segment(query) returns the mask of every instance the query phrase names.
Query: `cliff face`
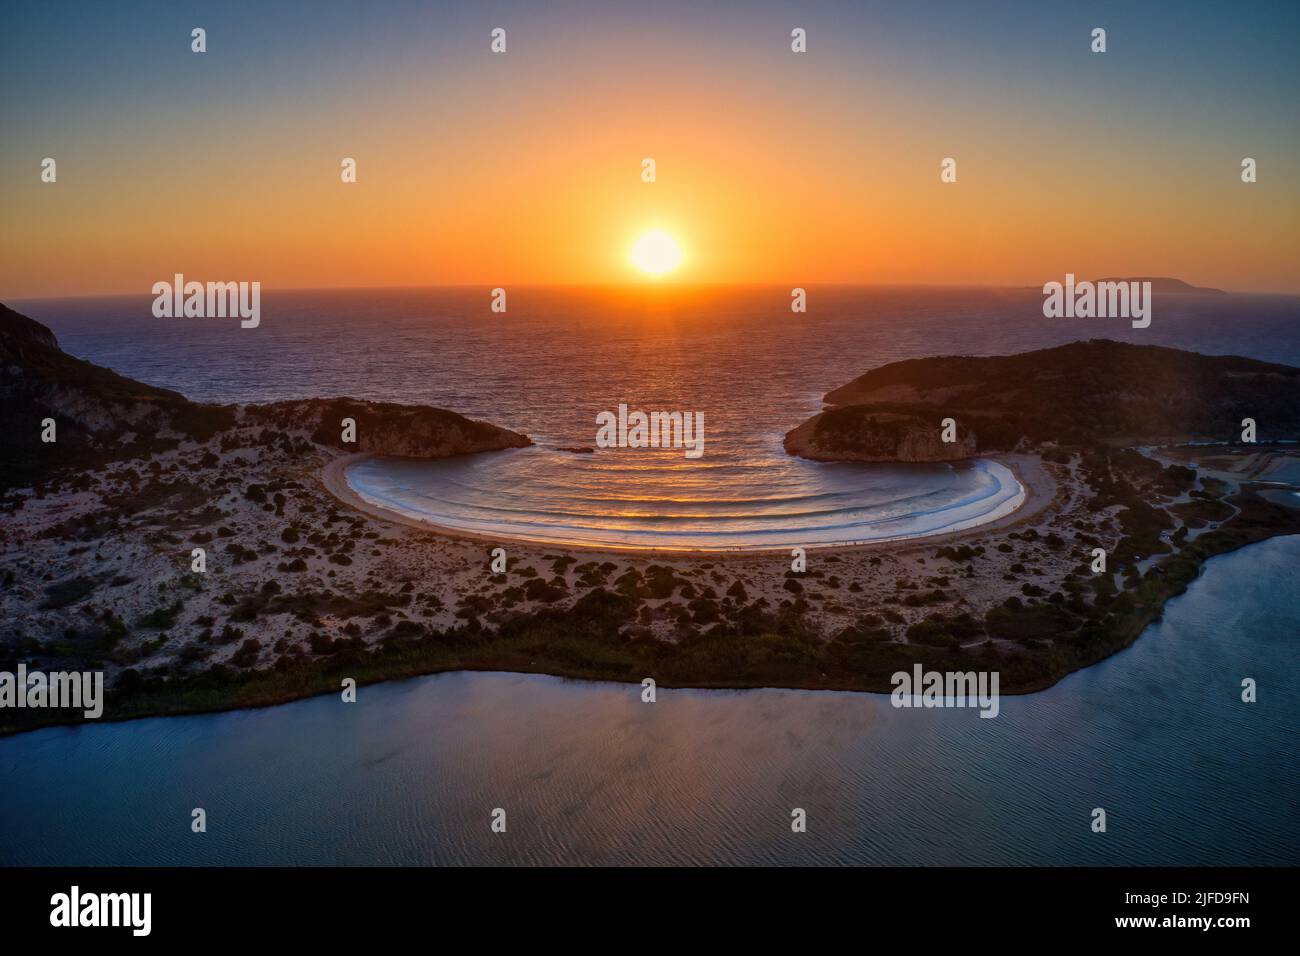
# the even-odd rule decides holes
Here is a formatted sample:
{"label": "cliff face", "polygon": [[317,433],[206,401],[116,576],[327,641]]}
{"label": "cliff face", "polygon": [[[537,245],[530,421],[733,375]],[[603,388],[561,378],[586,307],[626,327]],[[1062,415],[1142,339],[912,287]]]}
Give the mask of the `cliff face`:
{"label": "cliff face", "polygon": [[934,462],[961,460],[977,454],[976,436],[968,430],[957,429],[956,441],[947,444],[941,440],[940,418],[925,419],[918,416],[882,413],[849,408],[830,410],[812,418],[787,434],[783,440],[786,453],[815,460]]}
{"label": "cliff face", "polygon": [[47,327],[0,304],[0,356],[4,356],[6,360],[19,361],[36,361],[42,353],[58,349],[57,339]]}
{"label": "cliff face", "polygon": [[[524,435],[438,408],[337,398],[285,402],[245,408],[246,415],[254,421],[261,420],[283,428],[308,430],[312,442],[345,451],[417,458],[443,458],[457,455],[529,446],[532,442]],[[356,423],[356,442],[347,444],[342,443],[342,422],[347,417]]]}
{"label": "cliff face", "polygon": [[[1079,444],[1204,440],[1237,441],[1245,418],[1256,420],[1259,440],[1294,439],[1300,434],[1300,369],[1238,357],[1202,355],[1168,348],[1097,340],[996,358],[944,357],[896,362],[870,371],[824,396],[831,407],[786,435],[786,452],[820,460],[861,460],[938,461],[1011,450],[1021,442]],[[951,417],[957,421],[958,442],[945,445],[939,441],[941,420]]]}
{"label": "cliff face", "polygon": [[[4,456],[0,457],[0,489],[31,485],[66,470],[92,468],[114,460],[143,457],[172,448],[184,440],[206,441],[241,424],[257,423],[307,432],[312,441],[334,449],[431,458],[530,445],[526,436],[434,407],[365,402],[347,398],[285,402],[262,406],[219,406],[192,402],[176,392],[141,383],[63,352],[50,329],[0,304],[0,428],[5,436]],[[357,422],[357,444],[341,444],[341,420],[348,416]],[[41,440],[43,420],[55,420],[57,441],[48,444]]]}

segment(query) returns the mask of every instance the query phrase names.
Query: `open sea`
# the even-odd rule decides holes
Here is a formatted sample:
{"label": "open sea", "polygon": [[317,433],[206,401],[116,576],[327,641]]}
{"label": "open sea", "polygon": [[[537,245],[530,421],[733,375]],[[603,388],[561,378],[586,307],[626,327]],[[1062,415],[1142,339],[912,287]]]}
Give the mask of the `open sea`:
{"label": "open sea", "polygon": [[[373,503],[464,531],[541,541],[634,547],[735,550],[875,541],[966,528],[1014,510],[1023,491],[1009,471],[995,463],[916,465],[811,462],[784,454],[783,434],[821,409],[821,395],[872,367],[902,359],[947,354],[999,354],[1103,337],[1300,364],[1300,297],[1157,296],[1151,328],[1136,331],[1123,319],[1045,319],[1035,290],[813,287],[807,314],[790,313],[788,289],[764,288],[521,289],[510,291],[507,313],[491,313],[487,289],[365,290],[265,293],[260,327],[245,330],[233,319],[155,319],[147,296],[15,303],[16,307],[52,327],[69,352],[205,402],[247,402],[342,395],[443,407],[527,433],[536,447],[450,461],[373,460],[348,471],[350,485]],[[682,448],[595,448],[598,414],[629,409],[704,416],[702,456],[689,459]]]}

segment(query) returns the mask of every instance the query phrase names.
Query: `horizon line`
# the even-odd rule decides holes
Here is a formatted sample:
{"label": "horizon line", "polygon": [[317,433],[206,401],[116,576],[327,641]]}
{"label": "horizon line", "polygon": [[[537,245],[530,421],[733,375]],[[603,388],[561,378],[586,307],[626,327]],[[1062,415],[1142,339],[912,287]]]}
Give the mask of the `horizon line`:
{"label": "horizon line", "polygon": [[[710,289],[795,288],[780,282],[565,282],[543,283],[532,282],[499,284],[480,283],[308,286],[278,286],[262,290],[277,293],[310,292],[378,292],[436,290],[489,290],[494,288],[544,290],[637,290],[665,292]],[[1040,289],[1036,284],[888,282],[826,281],[805,283],[800,288],[961,289],[1029,291]],[[149,298],[155,296],[151,290],[135,292],[97,292],[66,295],[16,295],[0,294],[0,302],[29,302],[121,298]],[[1199,286],[1175,276],[1120,276],[1099,277],[1080,281],[1100,281],[1104,279],[1167,279],[1183,282],[1195,289],[1207,289],[1231,295],[1300,296],[1300,291],[1230,289],[1213,286]]]}

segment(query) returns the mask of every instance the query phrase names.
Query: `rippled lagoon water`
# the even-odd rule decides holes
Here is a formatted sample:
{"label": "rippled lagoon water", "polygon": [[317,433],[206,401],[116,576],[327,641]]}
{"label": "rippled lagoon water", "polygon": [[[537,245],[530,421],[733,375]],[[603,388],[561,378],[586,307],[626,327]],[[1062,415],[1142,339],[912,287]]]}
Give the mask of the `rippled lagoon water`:
{"label": "rippled lagoon water", "polygon": [[[998,718],[981,720],[973,710],[895,710],[884,695],[825,692],[661,690],[657,704],[641,704],[638,685],[577,682],[535,675],[455,673],[363,688],[354,706],[332,695],[263,710],[40,731],[0,741],[0,864],[858,863],[863,864],[1300,864],[1300,657],[1300,536],[1271,540],[1210,561],[1201,576],[1131,648],[1034,696],[1004,698]],[[1089,813],[1100,805],[1108,812],[1108,832],[1092,834]],[[191,808],[208,810],[208,833],[189,832]],[[792,807],[808,810],[808,833],[790,833]],[[1258,703],[1240,702],[1241,678],[1258,681]],[[507,809],[507,834],[489,832],[490,813]]]}

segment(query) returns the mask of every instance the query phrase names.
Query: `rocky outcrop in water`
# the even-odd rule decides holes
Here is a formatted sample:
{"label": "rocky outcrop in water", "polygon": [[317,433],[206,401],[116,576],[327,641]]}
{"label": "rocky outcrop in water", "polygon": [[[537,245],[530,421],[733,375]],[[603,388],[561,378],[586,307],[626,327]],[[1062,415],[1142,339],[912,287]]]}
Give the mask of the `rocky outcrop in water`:
{"label": "rocky outcrop in water", "polygon": [[[1243,419],[1255,420],[1258,441],[1294,439],[1300,434],[1300,368],[1231,356],[1210,356],[1163,347],[1095,340],[1008,356],[927,358],[895,362],[872,370],[824,396],[832,407],[792,430],[784,439],[787,453],[820,460],[905,461],[944,461],[1013,449],[1023,442],[1033,444],[1162,443],[1197,440],[1236,442],[1240,439]],[[957,442],[941,443],[941,422],[948,417],[957,423]]]}
{"label": "rocky outcrop in water", "polygon": [[936,462],[960,460],[977,454],[977,443],[974,433],[958,430],[956,442],[946,443],[941,440],[940,419],[889,413],[876,413],[851,407],[846,409],[833,409],[816,416],[785,435],[784,446],[787,453],[810,459],[827,461],[842,460],[877,462]]}
{"label": "rocky outcrop in water", "polygon": [[[349,398],[290,401],[244,408],[247,418],[291,430],[307,430],[315,443],[345,451],[429,459],[528,446],[532,443],[526,436],[485,422],[469,419],[456,413],[433,407],[362,401]],[[355,444],[341,441],[343,419],[350,419],[356,423]]]}
{"label": "rocky outcrop in water", "polygon": [[[49,328],[0,304],[0,427],[5,437],[5,453],[0,459],[0,489],[32,485],[66,470],[93,468],[114,460],[146,457],[175,447],[185,440],[206,441],[229,429],[254,424],[303,433],[312,441],[337,450],[432,458],[530,445],[527,436],[442,409],[339,398],[281,402],[268,405],[214,405],[192,402],[177,392],[144,384],[64,353]],[[341,443],[343,418],[356,421],[356,444]],[[43,421],[53,419],[57,441],[42,442]]]}

